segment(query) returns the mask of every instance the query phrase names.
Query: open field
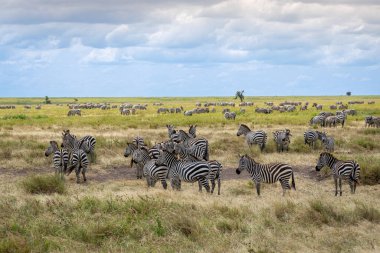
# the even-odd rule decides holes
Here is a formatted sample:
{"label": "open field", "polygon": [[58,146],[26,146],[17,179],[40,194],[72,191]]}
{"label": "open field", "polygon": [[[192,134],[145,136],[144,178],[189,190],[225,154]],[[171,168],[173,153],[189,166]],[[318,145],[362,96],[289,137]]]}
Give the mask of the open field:
{"label": "open field", "polygon": [[[74,103],[73,98],[51,98],[53,105],[42,105],[41,111],[33,108],[42,102],[43,98],[0,98],[0,105],[16,105],[16,109],[0,110],[0,252],[87,251],[114,252],[380,252],[380,128],[364,128],[364,117],[368,115],[380,116],[380,96],[336,97],[245,97],[256,104],[252,107],[245,107],[246,113],[239,113],[239,107],[226,107],[237,112],[236,120],[225,120],[221,112],[223,107],[215,106],[216,112],[195,115],[187,117],[182,114],[157,114],[157,107],[182,107],[186,110],[194,109],[196,102],[239,102],[230,98],[211,97],[203,98],[79,98],[78,104],[89,102],[119,104],[128,102],[132,104],[148,104],[147,111],[137,111],[136,115],[122,116],[118,110],[83,109],[81,117],[67,117],[68,103]],[[130,159],[123,156],[127,142],[137,135],[142,136],[149,145],[168,139],[166,124],[173,124],[176,128],[187,130],[190,124],[198,124],[197,135],[208,139],[210,146],[210,158],[220,161],[224,167],[221,196],[211,196],[204,193],[198,193],[196,185],[184,184],[182,192],[164,191],[159,183],[152,189],[147,189],[145,181],[134,179],[135,169],[129,168]],[[314,102],[324,105],[323,111],[334,111],[327,108],[339,100],[345,104],[352,100],[366,101],[359,105],[350,105],[349,109],[357,110],[357,115],[348,117],[345,127],[328,128],[314,127],[335,137],[335,155],[342,159],[355,159],[361,166],[361,182],[355,195],[350,195],[347,181],[343,186],[343,198],[334,198],[334,186],[328,170],[315,173],[316,160],[322,150],[321,143],[314,151],[304,144],[303,133],[310,128],[308,121],[319,112],[310,106]],[[24,181],[36,174],[53,174],[51,158],[46,158],[43,154],[50,140],[61,141],[61,131],[68,128],[77,136],[92,135],[96,137],[96,162],[89,165],[88,183],[77,185],[72,174],[64,182],[64,194],[36,195],[26,193],[22,186]],[[280,184],[263,186],[262,197],[258,198],[246,172],[239,176],[234,174],[239,154],[249,154],[261,163],[282,162],[294,165],[297,190],[282,198]],[[268,145],[262,154],[255,145],[250,151],[243,137],[235,136],[240,123],[246,124],[254,130],[262,129],[268,133]],[[277,104],[286,101],[310,102],[309,110],[280,113],[276,111],[271,114],[259,114],[254,112],[256,107],[266,107],[263,102],[270,101]],[[292,137],[289,152],[277,153],[271,132],[286,128],[292,129]],[[152,102],[162,102],[163,106],[153,106]],[[32,109],[23,109],[24,104],[32,105]],[[367,101],[376,101],[369,105]]]}

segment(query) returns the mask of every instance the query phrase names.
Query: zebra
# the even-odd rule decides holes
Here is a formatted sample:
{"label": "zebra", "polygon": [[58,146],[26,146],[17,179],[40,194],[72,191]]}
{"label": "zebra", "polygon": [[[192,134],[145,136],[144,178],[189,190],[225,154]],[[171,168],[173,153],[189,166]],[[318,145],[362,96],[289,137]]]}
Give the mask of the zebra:
{"label": "zebra", "polygon": [[234,112],[225,112],[224,115],[225,119],[231,119],[235,120],[236,116],[236,113]]}
{"label": "zebra", "polygon": [[374,127],[379,128],[380,126],[380,117],[370,116],[366,116],[365,119],[365,127]]}
{"label": "zebra", "polygon": [[320,124],[321,127],[324,127],[325,125],[325,121],[326,117],[321,115],[316,115],[318,116],[314,116],[310,121],[310,125]]}
{"label": "zebra", "polygon": [[316,167],[316,171],[320,171],[325,165],[331,169],[332,169],[332,173],[334,178],[335,186],[335,196],[339,195],[338,194],[338,182],[339,180],[340,196],[342,196],[342,179],[348,179],[352,194],[354,194],[356,190],[356,184],[360,183],[358,182],[360,174],[360,168],[359,164],[355,161],[351,160],[343,161],[345,160],[339,160],[331,154],[327,152],[324,152],[320,154]]}
{"label": "zebra", "polygon": [[96,138],[90,135],[87,135],[79,139],[74,135],[70,133],[70,130],[63,130],[64,134],[70,135],[80,144],[79,148],[83,150],[89,156],[91,161],[94,162],[96,156],[95,153]]}
{"label": "zebra", "polygon": [[242,170],[246,169],[250,174],[252,179],[255,183],[258,196],[260,196],[260,186],[261,182],[270,183],[274,183],[280,181],[283,191],[283,197],[287,189],[291,189],[289,182],[291,176],[292,180],[291,186],[296,191],[293,168],[289,165],[281,163],[269,164],[262,164],[258,163],[253,159],[247,155],[242,155],[239,160],[239,165],[235,173],[240,174]]}
{"label": "zebra", "polygon": [[315,148],[315,143],[316,143],[318,139],[322,140],[322,137],[323,133],[318,131],[310,130],[308,130],[304,132],[304,143],[309,145],[309,147]]}
{"label": "zebra", "polygon": [[326,116],[325,122],[325,126],[332,127],[332,126],[336,127],[337,119],[337,117],[335,116],[328,116],[327,118]]}
{"label": "zebra", "polygon": [[178,160],[175,156],[176,155],[165,150],[161,150],[158,158],[155,163],[158,166],[166,165],[170,169],[169,176],[171,179],[172,188],[179,190],[181,189],[181,181],[188,182],[193,182],[200,181],[202,185],[209,194],[210,188],[209,184],[208,179],[210,172],[210,167],[208,162],[183,162]]}
{"label": "zebra", "polygon": [[254,144],[258,144],[260,147],[261,153],[265,147],[267,139],[267,135],[266,132],[261,130],[257,131],[251,131],[248,126],[244,125],[245,124],[240,124],[239,128],[237,132],[237,136],[244,135],[249,148]]}
{"label": "zebra", "polygon": [[84,138],[81,142],[77,141],[75,137],[69,133],[69,130],[62,132],[62,147],[67,149],[69,153],[69,166],[67,167],[66,174],[69,175],[75,168],[76,177],[77,181],[75,182],[80,183],[80,173],[82,173],[83,179],[85,183],[87,180],[85,174],[87,170],[89,163],[87,156],[85,152],[81,147],[81,145],[85,142]]}
{"label": "zebra", "polygon": [[75,116],[76,115],[81,116],[81,110],[79,109],[71,109],[70,111],[69,109],[67,116]]}
{"label": "zebra", "polygon": [[336,116],[336,123],[340,123],[342,124],[342,128],[343,128],[345,123],[346,117],[347,117],[345,112],[340,112],[342,113],[337,113]]}
{"label": "zebra", "polygon": [[322,142],[324,146],[324,148],[326,151],[331,153],[334,152],[334,138],[332,137],[328,137],[325,133],[322,137]]}
{"label": "zebra", "polygon": [[189,130],[190,131],[188,131],[191,136],[191,137],[196,138],[196,131],[197,125],[190,125]]}
{"label": "zebra", "polygon": [[132,143],[138,147],[146,147],[146,145],[144,141],[143,137],[137,136],[132,140]]}
{"label": "zebra", "polygon": [[[218,195],[220,195],[221,179],[221,172],[223,167],[222,166],[218,161],[214,160],[210,161],[206,161],[209,163],[210,168],[209,181],[210,179],[212,185],[211,189],[211,193],[213,193],[215,188],[215,181],[219,182],[218,183]],[[203,161],[196,157],[194,156],[189,149],[185,147],[184,143],[174,144],[174,149],[175,153],[179,155],[180,160],[188,162],[192,162]],[[199,186],[200,192],[202,187],[199,181]]]}
{"label": "zebra", "polygon": [[209,145],[207,139],[203,138],[191,138],[187,133],[182,130],[178,131],[179,136],[179,140],[183,142],[186,146],[192,149],[193,155],[200,158],[205,160],[209,160]]}
{"label": "zebra", "polygon": [[284,129],[286,130],[280,130],[273,132],[274,138],[275,143],[276,143],[278,153],[279,151],[283,152],[285,148],[287,152],[289,149],[290,140],[290,136],[292,136],[289,129]]}
{"label": "zebra", "polygon": [[322,105],[321,104],[313,103],[312,107],[314,107],[318,110],[322,110]]}
{"label": "zebra", "polygon": [[137,149],[133,154],[133,160],[135,160],[137,164],[142,164],[143,168],[143,174],[147,181],[148,188],[149,187],[154,187],[156,181],[160,180],[164,189],[166,190],[167,188],[167,184],[166,180],[168,175],[168,171],[169,171],[167,166],[157,166],[155,163],[156,159],[151,159],[148,152],[144,149]]}
{"label": "zebra", "polygon": [[138,149],[137,145],[136,145],[132,143],[127,143],[127,146],[124,153],[124,157],[127,157],[132,156],[132,158],[130,164],[131,169],[133,165],[133,163],[136,163],[137,167],[136,174],[137,179],[142,179],[143,173],[143,167],[135,162],[133,158],[133,153]]}
{"label": "zebra", "polygon": [[69,154],[67,150],[62,148],[58,148],[58,145],[56,141],[49,141],[50,145],[48,147],[45,152],[45,156],[47,157],[52,154],[54,154],[53,157],[53,164],[55,169],[55,173],[59,175],[62,178],[67,169],[68,164],[69,160]]}

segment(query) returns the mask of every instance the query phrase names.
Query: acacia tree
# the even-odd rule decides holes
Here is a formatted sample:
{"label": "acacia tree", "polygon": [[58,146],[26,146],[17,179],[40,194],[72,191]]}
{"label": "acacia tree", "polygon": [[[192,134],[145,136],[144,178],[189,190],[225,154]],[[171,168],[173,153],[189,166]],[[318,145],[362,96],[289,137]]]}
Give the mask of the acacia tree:
{"label": "acacia tree", "polygon": [[351,96],[351,91],[349,91],[347,92],[346,93],[347,96]]}
{"label": "acacia tree", "polygon": [[45,96],[45,102],[43,103],[47,104],[51,104],[51,101],[48,96]]}
{"label": "acacia tree", "polygon": [[235,99],[239,98],[242,103],[244,99],[244,94],[243,96],[244,90],[240,91],[237,91],[235,95]]}

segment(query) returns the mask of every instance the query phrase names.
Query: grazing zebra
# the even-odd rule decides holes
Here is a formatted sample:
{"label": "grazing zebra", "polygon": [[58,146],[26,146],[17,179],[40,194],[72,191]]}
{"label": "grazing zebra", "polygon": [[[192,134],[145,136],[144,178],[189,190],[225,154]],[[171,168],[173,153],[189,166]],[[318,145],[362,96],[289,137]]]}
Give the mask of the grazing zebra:
{"label": "grazing zebra", "polygon": [[280,130],[273,132],[274,138],[275,143],[276,143],[278,153],[279,152],[283,152],[285,148],[287,152],[289,149],[290,140],[290,136],[292,136],[289,129],[284,129],[286,130]]}
{"label": "grazing zebra", "polygon": [[324,146],[324,148],[326,151],[331,153],[334,152],[334,139],[333,137],[329,137],[325,134],[323,134],[322,137],[322,142]]}
{"label": "grazing zebra", "polygon": [[87,156],[85,152],[85,151],[80,148],[84,141],[86,140],[82,140],[81,142],[77,141],[75,137],[69,133],[69,130],[62,132],[62,138],[63,142],[61,146],[67,149],[68,150],[70,159],[69,160],[69,167],[68,165],[66,174],[69,175],[75,168],[76,178],[77,178],[76,182],[80,184],[80,173],[82,173],[83,179],[85,181],[87,181],[85,174],[87,170],[89,163]]}
{"label": "grazing zebra", "polygon": [[291,184],[293,189],[296,190],[295,182],[294,177],[294,173],[292,167],[289,165],[280,163],[270,164],[260,164],[256,162],[252,158],[247,155],[240,156],[239,165],[235,173],[240,174],[242,170],[246,169],[250,174],[252,179],[255,183],[258,196],[260,196],[260,186],[261,182],[270,183],[274,183],[280,181],[283,191],[283,197],[285,194],[286,189],[291,189],[289,182],[291,176],[292,182]]}
{"label": "grazing zebra", "polygon": [[330,127],[336,127],[337,119],[337,117],[335,116],[328,116],[327,118],[326,116],[325,123],[326,128],[327,126]]}
{"label": "grazing zebra", "polygon": [[356,161],[350,160],[347,161],[339,160],[329,153],[323,151],[320,155],[318,162],[316,166],[316,171],[320,171],[324,166],[326,166],[332,169],[332,173],[334,177],[335,187],[335,196],[339,195],[338,194],[338,182],[339,180],[340,196],[342,196],[342,179],[348,179],[352,194],[354,194],[356,190],[356,184],[358,183],[360,172],[360,166]]}
{"label": "grazing zebra", "polygon": [[[215,182],[217,179],[218,185],[218,195],[220,195],[221,179],[221,172],[223,167],[222,166],[218,161],[214,160],[210,161],[206,161],[209,163],[210,168],[209,181],[210,179],[212,185],[211,189],[211,193],[213,193],[215,188]],[[195,157],[189,149],[185,147],[184,143],[174,144],[174,150],[176,154],[178,154],[181,161],[192,162],[203,161],[196,157]],[[200,191],[202,186],[201,186],[200,182],[198,182]]]}
{"label": "grazing zebra", "polygon": [[179,136],[179,140],[184,143],[187,147],[192,149],[193,155],[201,159],[208,160],[209,160],[209,147],[207,139],[203,138],[191,138],[187,133],[182,130],[178,131]]}
{"label": "grazing zebra", "polygon": [[131,169],[133,165],[133,163],[136,163],[136,167],[137,167],[136,173],[137,179],[142,179],[143,173],[143,167],[134,161],[133,156],[134,152],[139,149],[138,148],[137,145],[136,145],[132,143],[127,143],[127,145],[126,149],[124,153],[124,156],[127,157],[131,156],[132,157],[130,165]]}
{"label": "grazing zebra", "polygon": [[231,119],[235,120],[236,116],[236,113],[234,112],[225,112],[224,115],[225,119]]}
{"label": "grazing zebra", "polygon": [[209,184],[208,179],[210,172],[210,167],[208,162],[184,162],[177,160],[174,154],[169,152],[165,150],[161,150],[158,158],[155,163],[158,166],[166,165],[170,169],[169,175],[171,178],[171,184],[173,189],[181,190],[181,181],[188,182],[193,182],[200,181],[202,185],[206,190],[208,192],[210,192],[210,188]]}
{"label": "grazing zebra", "polygon": [[76,115],[81,116],[81,110],[79,109],[71,109],[70,111],[69,109],[67,116],[75,116]]}
{"label": "grazing zebra", "polygon": [[168,171],[169,171],[167,166],[157,166],[155,163],[156,159],[151,159],[149,155],[145,149],[137,149],[133,154],[133,158],[137,164],[142,164],[143,166],[143,174],[147,181],[148,188],[149,187],[154,187],[156,181],[160,180],[164,189],[167,189],[167,184],[166,180],[168,176]]}
{"label": "grazing zebra", "polygon": [[319,138],[321,141],[322,137],[323,133],[322,133],[318,131],[310,130],[308,130],[304,132],[304,142],[309,145],[309,147],[315,148],[315,144]]}
{"label": "grazing zebra", "polygon": [[45,152],[46,157],[54,153],[53,158],[53,164],[55,169],[55,173],[59,175],[62,178],[67,169],[68,164],[69,160],[69,154],[67,150],[66,149],[58,148],[58,145],[56,141],[49,141],[50,145],[48,147]]}
{"label": "grazing zebra", "polygon": [[316,115],[318,116],[314,116],[310,121],[310,125],[313,125],[320,124],[321,127],[324,127],[325,125],[325,121],[326,117],[321,115]]}
{"label": "grazing zebra", "polygon": [[260,149],[262,152],[265,147],[267,139],[267,134],[265,133],[266,132],[261,130],[257,131],[251,131],[247,125],[241,124],[239,127],[237,134],[237,136],[244,135],[249,148],[254,144],[258,144],[260,147]]}
{"label": "grazing zebra", "polygon": [[318,110],[322,110],[322,105],[321,104],[313,103],[312,107],[314,107]]}

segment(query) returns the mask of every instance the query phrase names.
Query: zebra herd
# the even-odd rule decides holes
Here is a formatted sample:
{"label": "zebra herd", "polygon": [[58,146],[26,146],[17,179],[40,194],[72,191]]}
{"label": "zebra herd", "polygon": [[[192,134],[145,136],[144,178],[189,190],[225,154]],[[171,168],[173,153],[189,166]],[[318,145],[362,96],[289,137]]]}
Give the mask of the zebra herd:
{"label": "zebra herd", "polygon": [[[188,132],[180,129],[175,129],[173,125],[166,125],[168,133],[168,139],[149,148],[145,143],[143,137],[137,135],[127,146],[124,153],[124,157],[131,157],[131,168],[135,163],[137,167],[137,179],[145,177],[148,187],[154,187],[157,181],[161,182],[163,188],[167,190],[167,179],[170,183],[173,190],[181,190],[181,182],[198,182],[199,191],[205,190],[210,193],[214,192],[216,184],[218,185],[218,195],[220,195],[221,179],[223,167],[221,163],[216,160],[210,160],[208,140],[202,137],[197,137],[197,125],[190,125]],[[68,130],[64,130],[62,134],[62,143],[60,148],[56,141],[50,141],[45,153],[45,157],[53,154],[53,164],[56,173],[62,178],[64,174],[68,175],[75,169],[76,182],[80,184],[80,173],[83,177],[83,181],[87,181],[86,172],[90,162],[88,158],[93,156],[95,148],[96,140],[93,136],[87,135],[79,139]],[[335,195],[338,195],[338,184],[342,196],[342,179],[348,179],[351,189],[351,193],[355,193],[360,173],[360,167],[357,162],[339,160],[332,155],[333,149],[333,139],[322,132],[309,130],[304,133],[305,143],[313,146],[317,140],[321,140],[328,152],[322,152],[315,167],[317,171],[326,166],[331,168],[335,183]],[[247,170],[256,186],[257,195],[260,195],[260,183],[271,183],[280,182],[284,196],[287,190],[296,189],[293,166],[284,163],[260,164],[248,155],[241,155],[239,159],[236,173],[240,174],[243,170]],[[244,135],[249,148],[256,143],[263,151],[267,140],[267,134],[263,130],[251,131],[247,125],[240,124],[236,136]],[[292,131],[288,129],[272,132],[278,151],[288,150]]]}

